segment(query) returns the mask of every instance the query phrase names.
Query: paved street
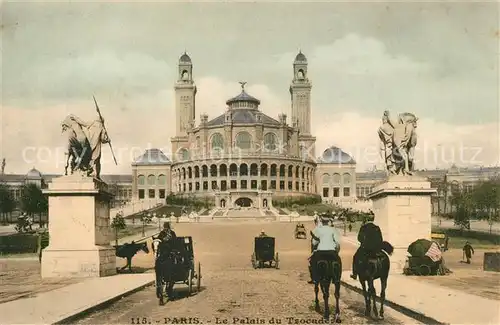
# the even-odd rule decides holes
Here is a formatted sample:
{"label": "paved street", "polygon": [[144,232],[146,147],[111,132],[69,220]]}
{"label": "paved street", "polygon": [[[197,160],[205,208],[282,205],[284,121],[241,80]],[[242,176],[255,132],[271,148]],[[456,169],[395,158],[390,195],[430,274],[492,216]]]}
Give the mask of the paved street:
{"label": "paved street", "polygon": [[[82,324],[135,324],[144,320],[153,323],[173,323],[181,317],[191,317],[192,323],[197,321],[216,323],[217,318],[222,321],[227,320],[229,324],[247,321],[245,317],[256,318],[267,321],[272,317],[281,319],[286,325],[289,317],[300,319],[320,320],[321,316],[312,309],[314,296],[313,286],[308,284],[307,260],[309,248],[309,240],[297,240],[293,238],[294,224],[246,222],[240,223],[173,224],[178,235],[193,235],[196,262],[200,261],[202,266],[202,289],[200,293],[190,297],[186,296],[187,286],[180,284],[174,287],[179,299],[159,307],[154,288],[150,287],[125,298],[105,309],[92,314],[77,323]],[[277,249],[281,262],[280,269],[262,269],[254,270],[249,261],[253,250],[253,239],[263,228],[268,235],[277,237]],[[364,305],[361,295],[342,289],[341,295],[343,323],[356,324],[374,322],[362,317]],[[388,309],[384,323],[395,324],[412,323],[416,322]],[[354,249],[353,244],[345,243],[342,248],[342,255],[345,269],[349,269]],[[144,267],[152,267],[152,256],[141,253],[134,260],[134,265]]]}

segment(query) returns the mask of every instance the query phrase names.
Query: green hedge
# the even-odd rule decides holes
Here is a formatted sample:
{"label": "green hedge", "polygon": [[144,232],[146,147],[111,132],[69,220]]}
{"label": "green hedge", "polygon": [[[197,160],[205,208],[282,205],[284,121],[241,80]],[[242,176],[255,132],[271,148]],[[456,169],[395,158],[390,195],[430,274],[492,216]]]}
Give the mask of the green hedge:
{"label": "green hedge", "polygon": [[30,253],[36,253],[38,250],[39,238],[38,240],[39,235],[27,234],[11,234],[13,235],[0,236],[0,254]]}
{"label": "green hedge", "polygon": [[294,197],[290,197],[282,199],[277,199],[272,201],[274,207],[285,208],[293,208],[294,205],[301,206],[319,204],[323,201],[320,195],[309,195],[311,196]]}

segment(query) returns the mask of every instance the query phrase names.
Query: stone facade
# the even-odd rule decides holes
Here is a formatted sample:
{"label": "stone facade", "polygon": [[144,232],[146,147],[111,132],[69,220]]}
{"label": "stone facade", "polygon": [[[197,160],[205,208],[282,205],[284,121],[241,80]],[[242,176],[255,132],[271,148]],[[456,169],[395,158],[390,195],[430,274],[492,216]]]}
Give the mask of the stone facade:
{"label": "stone facade", "polygon": [[373,202],[373,210],[375,214],[375,218],[374,223],[378,225],[382,232],[383,238],[394,246],[394,251],[391,257],[391,271],[399,274],[403,270],[406,260],[408,246],[417,239],[431,239],[431,196],[436,192],[426,178],[415,176],[402,176],[398,175],[387,178],[385,182],[375,187],[374,191],[369,196]]}

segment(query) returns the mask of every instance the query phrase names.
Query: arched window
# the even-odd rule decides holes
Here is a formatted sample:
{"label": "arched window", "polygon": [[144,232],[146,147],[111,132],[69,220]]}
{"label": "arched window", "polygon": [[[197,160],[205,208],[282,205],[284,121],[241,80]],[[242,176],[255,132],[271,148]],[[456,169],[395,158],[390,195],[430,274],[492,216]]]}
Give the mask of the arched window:
{"label": "arched window", "polygon": [[211,140],[211,149],[214,150],[220,150],[224,148],[224,140],[223,136],[220,133],[216,133],[212,135]]}
{"label": "arched window", "polygon": [[147,177],[147,181],[148,185],[154,185],[155,183],[155,177],[154,175],[150,175]]}
{"label": "arched window", "polygon": [[324,174],[322,177],[322,183],[326,185],[330,183],[330,176],[328,174]]}
{"label": "arched window", "polygon": [[344,173],[343,176],[343,184],[350,184],[351,182],[351,175],[348,173]]}
{"label": "arched window", "polygon": [[246,150],[251,148],[252,137],[251,136],[248,132],[241,132],[236,136],[235,145],[236,147],[242,149]]}
{"label": "arched window", "polygon": [[227,176],[227,165],[225,164],[221,164],[220,167],[220,172],[219,170],[220,176],[226,177],[224,176]]}
{"label": "arched window", "polygon": [[231,164],[229,169],[230,175],[231,176],[237,176],[237,165],[233,163],[234,164]]}
{"label": "arched window", "polygon": [[177,157],[179,161],[185,161],[189,160],[189,151],[187,149],[183,148],[181,148],[178,152],[178,153]]}
{"label": "arched window", "polygon": [[145,185],[145,176],[143,175],[139,175],[138,178],[138,185]]}
{"label": "arched window", "polygon": [[340,174],[336,173],[334,174],[333,175],[332,180],[334,184],[340,184],[341,177]]}
{"label": "arched window", "polygon": [[158,185],[165,185],[166,183],[166,176],[162,174],[158,176]]}
{"label": "arched window", "polygon": [[270,132],[264,135],[264,151],[275,151],[277,148],[277,138],[275,134]]}

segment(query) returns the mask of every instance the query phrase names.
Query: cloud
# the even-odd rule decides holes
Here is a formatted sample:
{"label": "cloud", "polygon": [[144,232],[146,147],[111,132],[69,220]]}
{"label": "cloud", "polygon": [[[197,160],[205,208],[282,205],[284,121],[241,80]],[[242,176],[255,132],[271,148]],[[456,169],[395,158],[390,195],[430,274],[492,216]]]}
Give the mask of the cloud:
{"label": "cloud", "polygon": [[[13,65],[9,69],[9,64],[5,65],[5,69],[2,73],[3,79],[3,91],[6,100],[12,100],[16,102],[23,102],[23,98],[32,101],[41,100],[47,104],[51,99],[55,101],[81,99],[95,94],[109,96],[128,96],[139,93],[154,93],[165,87],[171,77],[172,71],[165,61],[161,61],[145,54],[130,52],[122,54],[110,51],[95,51],[82,55],[74,56],[70,54],[63,57],[53,59],[43,64],[36,65],[28,69],[16,70]],[[4,62],[15,62],[16,58],[4,57]]]}
{"label": "cloud", "polygon": [[[361,112],[371,117],[376,117],[385,109],[400,111],[411,111],[420,116],[430,116],[438,121],[452,121],[458,124],[475,124],[498,119],[498,66],[494,65],[488,70],[478,70],[463,72],[463,67],[459,65],[452,65],[444,72],[442,65],[436,65],[436,62],[420,61],[406,53],[391,53],[383,42],[376,39],[355,34],[348,34],[328,44],[319,46],[304,52],[307,57],[309,65],[308,75],[313,84],[313,103],[319,110],[329,108],[323,113],[332,112],[346,113],[350,110]],[[297,52],[290,52],[278,56],[267,66],[274,71],[287,71]]]}
{"label": "cloud", "polygon": [[[433,119],[424,117],[419,119],[416,131],[418,139],[415,154],[415,165],[417,169],[447,168],[454,163],[460,166],[486,166],[499,165],[499,126],[496,122],[480,125],[456,125],[440,122]],[[356,159],[358,172],[375,166],[382,169],[383,165],[380,155],[377,130],[381,123],[381,119],[369,118],[357,113],[339,113],[327,117],[315,115],[315,128],[317,155],[319,157],[324,149],[334,144],[350,154]],[[393,116],[400,112],[390,112]],[[485,138],[485,134],[492,135]]]}
{"label": "cloud", "polygon": [[[130,163],[148,148],[159,148],[167,154],[171,151],[170,138],[175,135],[175,125],[173,117],[175,114],[174,89],[166,89],[150,94],[132,94],[126,97],[115,94],[96,98],[105,121],[119,165],[115,167],[109,148],[103,145],[102,169],[104,173],[130,173]],[[63,104],[48,106],[38,109],[26,109],[9,106],[1,106],[2,118],[0,140],[2,144],[0,156],[7,159],[6,172],[24,173],[34,166],[43,172],[60,173],[64,170],[65,160],[65,141],[61,134],[60,122],[69,114],[74,114],[85,120],[93,120],[96,116],[95,107],[91,96],[86,100],[69,100]],[[212,77],[201,77],[197,83],[197,122],[200,114],[206,112],[210,120],[225,112],[226,100],[239,94],[241,90],[238,82],[228,82]],[[248,93],[261,100],[264,112],[274,118],[282,111],[278,109],[287,106],[264,85],[249,85],[246,89]]]}
{"label": "cloud", "polygon": [[[7,159],[6,173],[24,173],[34,166],[45,173],[62,173],[65,164],[64,151],[65,142],[60,130],[60,123],[67,114],[73,113],[87,120],[95,118],[94,104],[90,98],[85,101],[75,101],[68,105],[52,106],[37,110],[29,110],[11,107],[2,107],[3,116],[1,137],[2,149],[1,155]],[[175,127],[172,122],[175,112],[173,90],[165,90],[152,95],[131,97],[126,100],[120,98],[113,101],[106,99],[99,102],[113,145],[120,166],[114,166],[109,148],[103,146],[103,173],[130,173],[130,162],[148,148],[159,148],[169,155],[170,151],[170,137],[174,135]],[[418,143],[416,153],[416,168],[448,167],[453,163],[464,166],[497,165],[499,155],[498,124],[494,122],[482,125],[454,125],[437,121],[432,118],[421,116],[418,123]],[[381,120],[350,112],[331,114],[321,114],[321,109],[313,109],[313,133],[317,136],[316,155],[319,156],[325,148],[335,145],[350,153],[358,161],[358,170],[362,171],[375,165],[381,166],[377,133]],[[238,83],[225,81],[210,76],[198,79],[197,115],[203,112],[209,113],[209,119],[214,118],[224,112],[226,99],[238,94],[240,90]],[[284,99],[276,97],[267,86],[258,84],[247,86],[247,92],[262,101],[262,112],[275,118],[282,112],[288,113],[290,122],[289,103]],[[400,112],[390,112],[394,115]]]}
{"label": "cloud", "polygon": [[[464,166],[494,165],[499,163],[499,135],[498,116],[490,111],[497,108],[495,92],[488,89],[494,86],[488,78],[475,77],[468,79],[445,80],[435,74],[434,67],[426,62],[418,62],[405,55],[393,54],[378,40],[349,34],[328,45],[320,46],[307,53],[310,64],[309,76],[314,84],[312,92],[312,132],[317,137],[316,156],[333,144],[352,154],[358,163],[358,170],[381,165],[377,133],[383,109],[389,109],[393,115],[404,112],[413,112],[419,117],[416,168],[448,167],[453,163]],[[174,80],[176,76],[164,62],[142,54],[115,54],[108,52],[96,53],[79,58],[57,60],[39,69],[35,75],[45,79],[38,82],[33,91],[57,100],[57,93],[66,93],[55,104],[42,100],[39,109],[24,109],[19,105],[4,102],[2,107],[1,156],[7,159],[6,172],[23,173],[35,166],[43,172],[62,172],[64,165],[64,142],[60,130],[60,123],[67,114],[73,113],[84,119],[95,119],[95,108],[91,97],[93,89],[98,89],[97,97],[120,165],[115,167],[108,148],[103,146],[103,173],[130,173],[130,163],[146,149],[156,147],[170,154],[170,137],[175,134]],[[226,111],[226,100],[239,94],[241,90],[237,81],[211,75],[197,78],[196,121],[202,113],[207,113],[212,120]],[[266,82],[246,85],[246,92],[261,100],[261,111],[275,119],[279,113],[287,113],[289,125],[291,121],[289,96],[278,94]],[[287,53],[280,56],[275,68],[287,73],[296,53]],[[20,82],[20,78],[8,83]],[[456,116],[462,116],[460,123]]]}
{"label": "cloud", "polygon": [[[330,44],[316,47],[307,55],[308,60],[314,65],[330,72],[353,75],[371,75],[384,76],[396,74],[415,73],[422,74],[430,69],[429,64],[416,62],[410,58],[403,55],[393,55],[388,52],[384,44],[377,39],[366,37],[351,33],[337,40]],[[279,67],[288,66],[294,60],[296,53],[289,52],[280,56],[278,62]]]}

